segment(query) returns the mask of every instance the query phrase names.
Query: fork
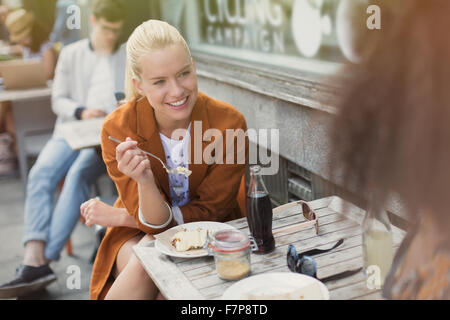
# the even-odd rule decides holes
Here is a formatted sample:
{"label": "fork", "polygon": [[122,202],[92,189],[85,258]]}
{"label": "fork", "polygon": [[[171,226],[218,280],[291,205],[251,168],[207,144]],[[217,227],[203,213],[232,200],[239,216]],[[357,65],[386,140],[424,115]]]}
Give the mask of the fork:
{"label": "fork", "polygon": [[[136,147],[137,150],[141,152],[158,160],[162,165],[168,174],[180,174],[177,168],[171,168],[167,167],[165,163],[158,157],[151,153],[147,152],[143,150],[138,147]],[[109,136],[109,139],[119,144],[124,142],[118,139],[111,136]]]}

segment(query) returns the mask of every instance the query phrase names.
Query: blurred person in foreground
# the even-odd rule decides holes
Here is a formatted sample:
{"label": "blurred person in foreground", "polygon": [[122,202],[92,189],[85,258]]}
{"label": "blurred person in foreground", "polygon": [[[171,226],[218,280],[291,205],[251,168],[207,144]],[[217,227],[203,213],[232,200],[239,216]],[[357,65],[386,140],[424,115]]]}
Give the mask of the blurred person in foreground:
{"label": "blurred person in foreground", "polygon": [[331,129],[331,167],[334,174],[341,173],[344,184],[371,199],[370,205],[382,208],[391,194],[398,194],[407,211],[409,225],[406,236],[397,252],[383,289],[383,297],[389,299],[450,299],[450,216],[448,212],[448,191],[450,187],[450,92],[447,87],[450,80],[450,39],[444,31],[450,29],[450,0],[416,1],[409,0],[388,3],[382,9],[382,30],[369,32],[377,32],[375,49],[362,58],[360,65],[349,66],[353,76],[345,85],[344,99],[339,103],[338,114]]}
{"label": "blurred person in foreground", "polygon": [[[40,154],[29,175],[25,205],[24,245],[25,249],[23,261],[17,270],[13,281],[0,286],[0,298],[8,298],[20,296],[44,287],[56,280],[56,276],[49,266],[50,262],[59,260],[61,252],[80,217],[80,205],[88,199],[91,185],[100,175],[107,171],[101,158],[93,148],[80,151],[73,151],[58,131],[58,125],[67,121],[82,120],[105,116],[117,107],[115,93],[124,91],[126,48],[119,45],[118,40],[124,19],[124,3],[120,0],[94,0],[91,18],[92,30],[90,38],[79,41],[65,47],[60,54],[52,91],[52,107],[57,116],[55,132]],[[65,177],[64,186],[53,209],[53,196],[59,183]]]}

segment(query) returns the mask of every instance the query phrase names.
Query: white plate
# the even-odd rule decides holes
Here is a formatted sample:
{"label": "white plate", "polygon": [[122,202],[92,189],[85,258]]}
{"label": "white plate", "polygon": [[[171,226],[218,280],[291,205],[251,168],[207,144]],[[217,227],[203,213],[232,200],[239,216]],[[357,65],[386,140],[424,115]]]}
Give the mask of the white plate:
{"label": "white plate", "polygon": [[314,278],[301,274],[290,272],[281,272],[277,273],[268,273],[252,276],[239,281],[228,288],[223,294],[222,299],[227,300],[304,300],[329,300],[329,292],[326,286],[321,282]]}
{"label": "white plate", "polygon": [[225,229],[237,229],[227,224],[208,221],[202,222],[194,222],[177,226],[170,229],[160,234],[156,235],[155,248],[162,253],[173,257],[188,258],[193,258],[207,256],[208,254],[207,250],[203,249],[190,250],[185,252],[180,252],[176,251],[174,247],[170,243],[173,236],[178,232],[184,229],[189,230],[194,230],[200,228],[209,230],[210,233]]}

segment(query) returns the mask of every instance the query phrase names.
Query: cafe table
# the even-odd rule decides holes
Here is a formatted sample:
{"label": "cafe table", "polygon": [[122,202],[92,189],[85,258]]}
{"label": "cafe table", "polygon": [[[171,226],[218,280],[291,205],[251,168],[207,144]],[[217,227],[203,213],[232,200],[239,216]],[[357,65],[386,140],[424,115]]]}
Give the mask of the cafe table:
{"label": "cafe table", "polygon": [[[320,279],[346,271],[357,269],[363,266],[362,235],[361,225],[364,215],[364,210],[335,196],[309,202],[310,206],[316,211],[319,221],[319,235],[317,236],[313,225],[300,231],[296,230],[296,225],[305,220],[297,207],[275,212],[273,218],[273,232],[276,243],[275,250],[266,255],[251,254],[251,276],[265,273],[282,272],[290,272],[287,266],[286,254],[289,244],[293,244],[299,253],[316,248],[327,249],[333,246],[339,239],[344,239],[344,243],[335,249],[313,257],[317,264],[317,277]],[[181,258],[175,258],[161,253],[154,247],[155,241],[133,246],[133,251],[162,294],[168,299],[183,300],[210,300],[221,299],[226,289],[237,281],[225,281],[219,278],[216,272],[213,257]],[[325,283],[330,293],[330,299],[337,300],[364,299],[381,299],[381,291],[368,283],[367,278],[362,271],[347,277]],[[392,225],[394,253],[397,250],[405,234],[403,230]],[[246,218],[242,218],[227,223],[243,232],[249,234]]]}

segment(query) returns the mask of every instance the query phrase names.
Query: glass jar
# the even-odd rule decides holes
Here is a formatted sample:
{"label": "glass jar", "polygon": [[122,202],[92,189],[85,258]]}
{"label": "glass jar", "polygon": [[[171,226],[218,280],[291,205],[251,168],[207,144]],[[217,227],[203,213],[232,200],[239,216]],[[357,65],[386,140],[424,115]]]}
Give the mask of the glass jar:
{"label": "glass jar", "polygon": [[214,233],[211,240],[210,249],[213,253],[215,261],[216,270],[219,277],[224,280],[238,280],[246,276],[250,273],[250,255],[251,251],[250,246],[250,242],[249,237],[237,230],[221,230]]}

